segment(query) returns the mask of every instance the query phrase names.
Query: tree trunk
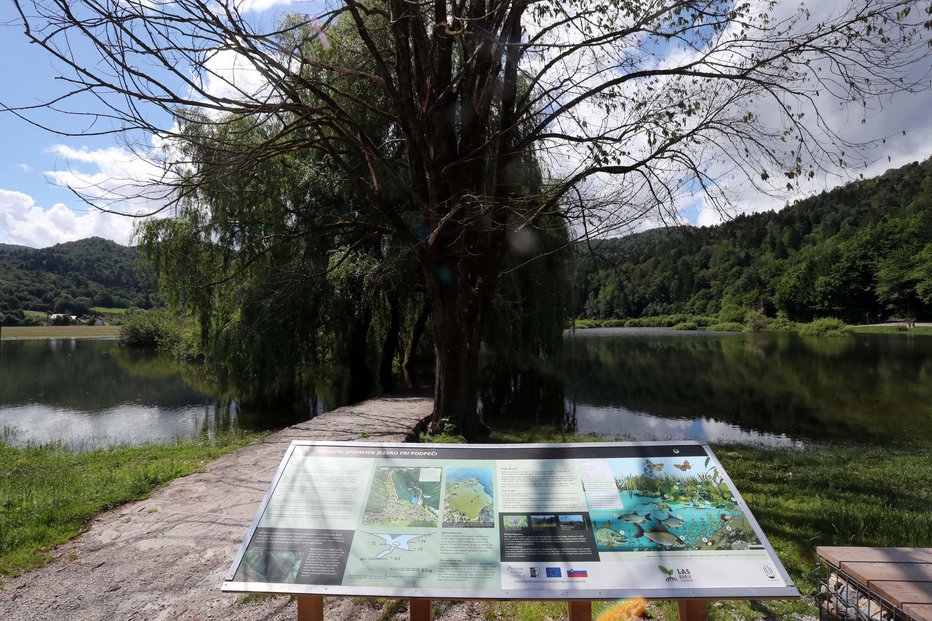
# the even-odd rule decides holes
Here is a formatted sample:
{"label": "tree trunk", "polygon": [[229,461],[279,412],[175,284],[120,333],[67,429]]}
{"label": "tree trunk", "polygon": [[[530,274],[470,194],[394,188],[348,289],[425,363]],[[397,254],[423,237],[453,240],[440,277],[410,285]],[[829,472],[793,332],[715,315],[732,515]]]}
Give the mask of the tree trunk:
{"label": "tree trunk", "polygon": [[393,364],[397,348],[398,337],[400,329],[400,314],[398,306],[398,293],[396,289],[390,296],[389,303],[389,324],[382,349],[379,370],[379,376],[382,392],[389,392],[394,390]]}
{"label": "tree trunk", "polygon": [[406,348],[402,365],[403,368],[410,369],[428,318],[430,317],[431,308],[429,303],[425,302],[416,320],[409,337]]}
{"label": "tree trunk", "polygon": [[349,385],[347,391],[347,396],[350,402],[362,401],[370,396],[373,388],[373,379],[372,374],[367,364],[367,340],[368,332],[371,322],[371,310],[367,308],[361,312],[361,316],[354,316],[349,319],[350,326],[347,341],[347,362],[349,374]]}
{"label": "tree trunk", "polygon": [[434,407],[428,430],[431,434],[449,431],[451,426],[468,441],[480,439],[487,435],[487,430],[479,419],[477,408],[478,385],[480,298],[475,288],[470,285],[468,278],[451,275],[449,270],[426,269],[427,292],[431,305],[432,322],[436,352]]}

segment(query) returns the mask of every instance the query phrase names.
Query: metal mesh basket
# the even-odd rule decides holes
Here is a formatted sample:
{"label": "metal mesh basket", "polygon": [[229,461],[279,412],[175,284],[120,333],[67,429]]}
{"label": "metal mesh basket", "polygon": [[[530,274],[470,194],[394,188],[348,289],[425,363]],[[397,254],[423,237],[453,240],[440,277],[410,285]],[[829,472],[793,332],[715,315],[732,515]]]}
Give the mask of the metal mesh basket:
{"label": "metal mesh basket", "polygon": [[818,599],[820,621],[913,621],[913,616],[887,601],[861,584],[842,569],[819,557],[818,576],[819,574]]}

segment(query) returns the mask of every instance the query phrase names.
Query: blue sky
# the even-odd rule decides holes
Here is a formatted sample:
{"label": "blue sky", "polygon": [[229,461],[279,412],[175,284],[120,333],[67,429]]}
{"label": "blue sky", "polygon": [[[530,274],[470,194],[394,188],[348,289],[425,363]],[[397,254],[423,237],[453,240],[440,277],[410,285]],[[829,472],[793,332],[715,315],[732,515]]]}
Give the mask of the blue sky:
{"label": "blue sky", "polygon": [[[106,179],[126,174],[139,166],[114,137],[60,136],[33,126],[9,113],[0,112],[0,234],[0,242],[40,247],[96,235],[108,238],[124,244],[129,242],[134,219],[101,212],[86,204],[61,183],[106,183]],[[867,176],[878,174],[889,168],[924,159],[932,154],[932,91],[915,95],[903,95],[885,103],[884,109],[871,112],[865,125],[859,125],[842,110],[827,113],[839,124],[853,128],[859,139],[882,136],[895,137],[869,154],[872,164],[861,171]],[[0,5],[0,103],[19,105],[40,101],[59,90],[54,65],[43,51],[28,44],[17,21],[18,16],[8,0]],[[268,16],[286,10],[306,10],[307,3],[284,0],[243,0],[252,3],[259,15]],[[780,207],[787,198],[768,199],[749,192],[738,197],[738,209],[750,211]],[[720,217],[698,202],[682,206],[683,217],[691,223],[712,224]],[[74,121],[66,122],[39,114],[35,120],[54,122],[58,128],[80,132],[82,127]],[[836,185],[851,177],[828,174],[820,182],[823,187]]]}

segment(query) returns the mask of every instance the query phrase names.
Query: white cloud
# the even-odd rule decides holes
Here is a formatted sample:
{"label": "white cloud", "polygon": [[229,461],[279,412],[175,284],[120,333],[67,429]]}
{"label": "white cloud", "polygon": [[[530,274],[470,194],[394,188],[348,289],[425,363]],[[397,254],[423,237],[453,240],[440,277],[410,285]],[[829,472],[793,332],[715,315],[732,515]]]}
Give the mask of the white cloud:
{"label": "white cloud", "polygon": [[217,50],[211,54],[204,64],[204,72],[202,76],[204,83],[204,91],[214,97],[246,102],[267,98],[270,90],[268,80],[261,74],[247,57],[232,50]]}
{"label": "white cloud", "polygon": [[74,210],[62,203],[58,203],[47,209],[37,205],[34,199],[27,194],[12,190],[0,189],[0,242],[39,247],[96,236],[107,238],[122,244],[128,244],[133,225],[133,218],[105,213],[89,207],[84,213]]}
{"label": "white cloud", "polygon": [[[736,214],[780,208],[787,203],[856,179],[878,175],[888,169],[932,156],[932,118],[926,112],[932,104],[932,90],[928,89],[929,66],[926,60],[919,60],[906,70],[904,84],[918,84],[917,91],[866,97],[866,109],[858,104],[844,106],[821,85],[810,83],[802,89],[814,93],[814,107],[806,106],[806,97],[801,97],[799,109],[806,111],[806,127],[812,134],[801,154],[804,171],[813,163],[816,175],[802,184],[797,176],[791,181],[780,173],[794,168],[788,152],[786,166],[761,155],[741,159],[738,142],[706,131],[702,145],[679,145],[717,184],[720,194],[709,197],[697,192],[698,183],[685,181],[672,164],[658,161],[650,169],[658,174],[655,186],[674,190],[666,205],[655,204],[651,214],[644,212],[635,228],[668,221],[670,202],[683,220],[702,225],[715,224]],[[646,140],[638,116],[630,110],[664,111],[662,95],[673,82],[688,88],[688,81],[670,77],[654,81],[654,97],[641,91],[644,85],[636,81],[618,89],[612,103],[628,98],[637,104],[607,112],[602,105],[579,104],[573,114],[554,120],[553,131],[571,135],[606,135],[624,137],[621,162],[638,161],[652,150]],[[700,60],[706,49],[696,50],[672,43],[668,46],[632,41],[632,49],[605,49],[591,59],[585,52],[576,63],[557,64],[548,71],[549,86],[556,86],[568,97],[636,66],[666,68]],[[754,112],[752,133],[759,133],[765,142],[780,146],[779,135],[788,122],[773,100],[759,94],[754,98],[743,96],[729,104],[736,85],[725,82],[710,91],[708,82],[692,94],[693,100],[701,99],[711,111],[723,106],[714,116],[737,127],[746,112]],[[593,204],[604,204],[603,232],[617,234],[609,219],[624,205],[639,207],[653,199],[638,180],[626,175],[619,177],[593,177],[584,189]],[[560,178],[584,168],[591,158],[585,143],[567,143],[558,138],[543,146],[549,172]],[[792,32],[828,20],[845,9],[841,2],[816,3],[808,20],[797,4],[783,3],[774,8],[770,24],[792,24],[783,20],[799,19]],[[735,24],[718,37],[722,47],[702,62],[701,68],[720,63],[730,64],[743,52],[744,40],[737,36]],[[555,33],[552,51],[542,51],[542,59],[529,62],[529,69],[539,69],[547,55],[562,52],[564,48],[555,44],[575,42],[576,33]],[[860,84],[880,94],[888,89],[882,79]],[[871,79],[874,68],[846,68]],[[847,168],[834,164],[843,151]],[[768,181],[759,177],[764,168],[771,175]],[[769,37],[769,28],[762,29],[761,36]],[[597,209],[588,210],[599,221]],[[622,218],[630,218],[630,212],[621,211]],[[753,16],[767,9],[749,11]],[[754,170],[758,160],[763,168]],[[618,58],[618,67],[609,64]],[[833,75],[828,66],[824,75]]]}
{"label": "white cloud", "polygon": [[283,6],[290,6],[296,4],[307,4],[306,0],[241,0],[236,3],[241,12],[262,12],[274,7]]}
{"label": "white cloud", "polygon": [[33,169],[30,165],[23,163],[19,163],[17,166],[21,171],[25,173],[29,173],[33,171]]}
{"label": "white cloud", "polygon": [[48,148],[50,152],[62,158],[61,165],[44,173],[47,179],[54,184],[69,188],[76,192],[86,201],[103,211],[113,211],[123,215],[142,216],[154,213],[165,205],[168,187],[162,183],[165,174],[162,165],[154,160],[159,156],[157,148],[141,148],[138,152],[122,147],[110,147],[98,149],[76,148],[61,144]]}

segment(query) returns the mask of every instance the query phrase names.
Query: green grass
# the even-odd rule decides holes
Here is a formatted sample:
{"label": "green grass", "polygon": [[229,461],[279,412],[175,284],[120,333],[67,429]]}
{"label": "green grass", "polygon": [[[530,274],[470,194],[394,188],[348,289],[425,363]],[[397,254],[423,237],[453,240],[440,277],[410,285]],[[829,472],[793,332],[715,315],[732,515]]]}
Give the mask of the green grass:
{"label": "green grass", "polygon": [[48,316],[46,312],[40,311],[24,310],[24,316],[46,323]]}
{"label": "green grass", "polygon": [[127,308],[118,308],[102,307],[96,306],[98,307],[91,307],[90,310],[97,314],[123,315],[127,313],[129,309]]}
{"label": "green grass", "polygon": [[0,327],[0,339],[4,340],[25,339],[76,338],[116,338],[119,334],[119,326],[34,326],[22,327]]}
{"label": "green grass", "polygon": [[[922,449],[819,446],[805,451],[768,449],[725,444],[713,448],[803,596],[802,600],[744,601],[709,602],[709,620],[716,621],[743,619],[789,618],[801,614],[819,616],[814,600],[817,584],[815,548],[821,545],[924,547],[932,541],[932,469],[928,465],[928,453]],[[559,602],[483,602],[482,607],[486,619],[516,619],[530,621],[565,618],[566,605]],[[495,430],[489,442],[502,443],[589,442],[609,438],[562,433],[554,428],[540,428]],[[674,603],[652,602],[649,609],[650,617],[672,621],[677,617]],[[610,605],[594,605],[594,615]]]}
{"label": "green grass", "polygon": [[932,336],[932,326],[919,326],[912,328],[905,328],[905,326],[890,325],[886,326],[864,326],[850,327],[855,333],[874,334],[903,334],[927,336]]}
{"label": "green grass", "polygon": [[698,325],[694,322],[680,322],[670,328],[673,330],[680,330],[693,331],[698,329]]}
{"label": "green grass", "polygon": [[[809,324],[791,322],[782,318],[774,319],[768,318],[761,323],[760,329],[771,331],[782,331],[786,330],[797,331],[804,335],[817,336],[844,336],[854,333],[877,334],[902,334],[932,336],[932,326],[920,326],[907,329],[903,326],[892,325],[878,326],[847,326],[836,320],[817,320]],[[742,331],[746,328],[745,324],[734,322],[717,322],[708,317],[683,315],[671,315],[667,316],[622,319],[574,319],[572,327],[577,330],[595,328],[622,327],[672,327],[676,329],[694,329],[690,327],[682,327],[676,324],[692,324],[710,331]]]}
{"label": "green grass", "polygon": [[256,435],[230,434],[213,441],[180,441],[170,444],[148,445],[79,452],[54,445],[15,447],[0,441],[0,574],[13,576],[50,562],[49,549],[81,534],[91,518],[103,511],[129,501],[146,498],[154,487],[200,470],[208,462],[255,439]]}

